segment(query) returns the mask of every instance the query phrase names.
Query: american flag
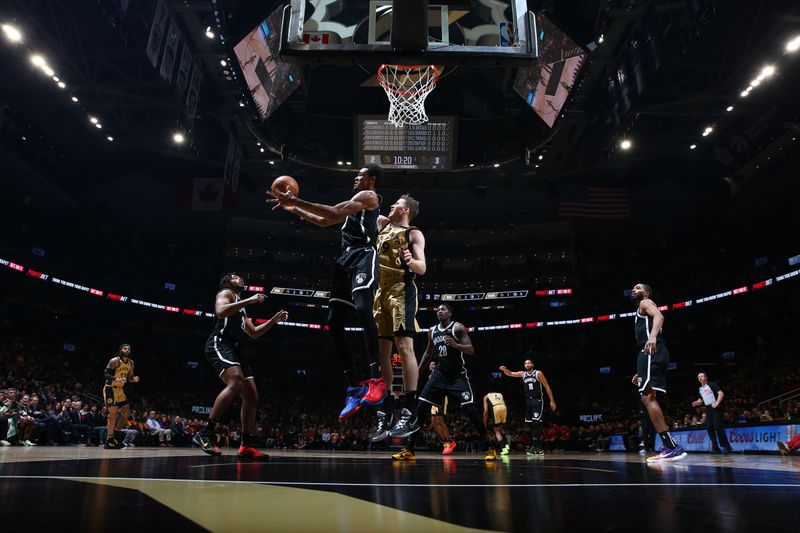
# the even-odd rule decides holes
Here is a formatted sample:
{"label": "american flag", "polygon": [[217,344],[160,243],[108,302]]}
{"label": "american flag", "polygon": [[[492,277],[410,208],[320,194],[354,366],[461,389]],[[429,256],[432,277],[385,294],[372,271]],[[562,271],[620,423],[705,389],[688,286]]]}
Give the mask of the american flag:
{"label": "american flag", "polygon": [[573,184],[559,185],[559,216],[565,218],[610,219],[626,219],[630,217],[629,189],[621,187],[595,187]]}

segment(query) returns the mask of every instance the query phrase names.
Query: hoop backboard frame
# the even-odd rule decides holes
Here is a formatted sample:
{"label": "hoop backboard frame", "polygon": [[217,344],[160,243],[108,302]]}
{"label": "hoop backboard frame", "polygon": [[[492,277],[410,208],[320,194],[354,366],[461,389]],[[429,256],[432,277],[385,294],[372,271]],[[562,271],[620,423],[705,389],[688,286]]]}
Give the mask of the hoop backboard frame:
{"label": "hoop backboard frame", "polygon": [[[438,19],[442,33],[440,42],[429,42],[425,50],[418,51],[400,50],[393,48],[389,42],[376,38],[377,19],[391,12],[391,0],[369,0],[369,13],[365,15],[363,22],[369,25],[368,43],[343,42],[319,44],[304,41],[304,31],[306,24],[306,0],[293,0],[284,8],[280,47],[280,53],[285,62],[305,64],[416,64],[515,67],[531,67],[537,58],[536,22],[534,14],[527,10],[527,0],[509,0],[513,21],[508,21],[513,27],[513,44],[505,46],[454,44],[449,43],[449,27],[458,23],[459,11],[452,0],[430,0],[429,13],[438,11]],[[436,21],[437,15],[430,14],[431,20]]]}

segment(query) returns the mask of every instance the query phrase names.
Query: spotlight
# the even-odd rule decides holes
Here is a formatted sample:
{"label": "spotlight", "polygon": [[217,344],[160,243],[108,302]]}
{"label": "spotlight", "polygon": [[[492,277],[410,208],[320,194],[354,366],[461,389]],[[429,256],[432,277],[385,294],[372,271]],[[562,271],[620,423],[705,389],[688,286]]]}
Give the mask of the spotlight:
{"label": "spotlight", "polygon": [[59,88],[64,89],[66,88],[66,84],[62,81],[59,81],[57,85],[58,85]]}
{"label": "spotlight", "polygon": [[713,127],[709,126],[710,127],[706,127],[704,131],[704,134],[709,134],[713,131]]}
{"label": "spotlight", "polygon": [[96,126],[95,127],[99,129],[102,129],[102,124],[98,123],[94,125]]}
{"label": "spotlight", "polygon": [[22,41],[22,35],[20,31],[15,27],[11,25],[7,24],[2,24],[2,30],[6,37],[9,41],[17,43]]}
{"label": "spotlight", "polygon": [[786,48],[787,52],[794,52],[800,49],[800,36],[796,36],[791,40],[787,43]]}
{"label": "spotlight", "polygon": [[53,76],[52,78],[55,82],[59,82],[60,80],[61,79],[56,76]]}
{"label": "spotlight", "polygon": [[41,66],[41,68],[46,75],[51,77],[55,75],[55,74],[54,70],[47,65],[46,64]]}
{"label": "spotlight", "polygon": [[110,142],[113,142],[114,140],[115,139],[111,136],[107,136],[107,140]]}
{"label": "spotlight", "polygon": [[755,87],[757,87],[761,82],[762,81],[757,78],[750,82],[750,86]]}
{"label": "spotlight", "polygon": [[541,160],[539,161],[543,160],[543,155],[539,155],[538,158],[538,160]]}
{"label": "spotlight", "polygon": [[211,26],[208,26],[205,32],[206,37],[210,39],[213,39],[215,36],[214,32],[212,31]]}
{"label": "spotlight", "polygon": [[624,150],[627,150],[631,148],[632,144],[631,140],[625,139],[620,142],[620,148]]}
{"label": "spotlight", "polygon": [[696,149],[697,144],[696,146],[696,144],[692,144],[691,146],[690,144],[690,149],[692,150]]}
{"label": "spotlight", "polygon": [[46,61],[42,56],[38,55],[32,55],[30,59],[33,64],[34,65],[41,68],[45,65],[46,65]]}
{"label": "spotlight", "polygon": [[602,33],[599,37],[597,42],[600,44],[602,44],[604,41],[604,36]]}
{"label": "spotlight", "polygon": [[727,112],[729,112],[733,110],[735,108],[732,106],[728,106],[726,109]]}
{"label": "spotlight", "polygon": [[344,164],[343,161],[337,161],[337,165],[341,166],[342,165]]}
{"label": "spotlight", "polygon": [[475,166],[474,163],[470,163],[469,166],[471,168]]}
{"label": "spotlight", "polygon": [[494,163],[493,167],[496,168],[497,168],[501,165],[498,163]]}
{"label": "spotlight", "polygon": [[71,100],[76,103],[80,100],[75,96],[72,96],[71,99]]}
{"label": "spotlight", "polygon": [[97,118],[92,116],[90,116],[89,119],[92,124],[97,124],[99,122]]}
{"label": "spotlight", "polygon": [[352,164],[352,162],[348,161],[346,163],[348,166]]}
{"label": "spotlight", "polygon": [[265,152],[265,150],[262,146],[262,148],[260,148],[260,152],[263,153]]}
{"label": "spotlight", "polygon": [[275,161],[274,160],[270,160],[269,163],[270,165],[274,165],[275,163]]}
{"label": "spotlight", "polygon": [[177,133],[174,133],[172,138],[175,143],[178,144],[182,144],[185,140],[185,136],[180,132],[175,132]]}
{"label": "spotlight", "polygon": [[244,101],[239,101],[239,107],[245,107],[245,105]]}
{"label": "spotlight", "polygon": [[764,67],[761,72],[761,73],[764,77],[768,77],[772,76],[775,72],[775,67],[771,65]]}
{"label": "spotlight", "polygon": [[221,59],[220,64],[222,67],[226,67],[227,66],[227,62],[226,60],[222,60]]}
{"label": "spotlight", "polygon": [[746,91],[742,91],[740,94],[741,97],[747,97],[749,95],[749,91],[745,90]]}

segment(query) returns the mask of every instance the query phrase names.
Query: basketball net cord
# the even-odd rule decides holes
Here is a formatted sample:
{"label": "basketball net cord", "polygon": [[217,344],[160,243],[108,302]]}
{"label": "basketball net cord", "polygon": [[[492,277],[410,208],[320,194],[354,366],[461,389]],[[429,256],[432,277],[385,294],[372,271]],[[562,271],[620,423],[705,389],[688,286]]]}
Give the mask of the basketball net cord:
{"label": "basketball net cord", "polygon": [[378,82],[385,91],[390,103],[388,122],[397,127],[422,124],[429,120],[424,107],[425,99],[436,86],[439,75],[438,69],[433,65],[421,65],[411,66],[382,64],[378,69]]}

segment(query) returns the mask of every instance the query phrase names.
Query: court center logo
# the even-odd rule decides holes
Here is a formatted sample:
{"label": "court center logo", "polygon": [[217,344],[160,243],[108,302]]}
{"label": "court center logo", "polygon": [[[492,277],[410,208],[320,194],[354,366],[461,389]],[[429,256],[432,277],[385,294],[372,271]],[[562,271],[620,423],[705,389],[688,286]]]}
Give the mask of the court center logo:
{"label": "court center logo", "polygon": [[356,283],[360,285],[361,284],[362,284],[366,281],[367,277],[366,273],[358,273],[356,276]]}

